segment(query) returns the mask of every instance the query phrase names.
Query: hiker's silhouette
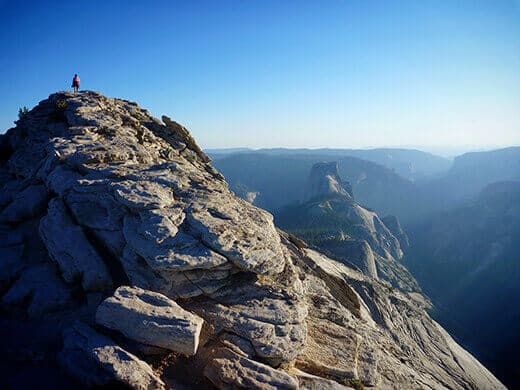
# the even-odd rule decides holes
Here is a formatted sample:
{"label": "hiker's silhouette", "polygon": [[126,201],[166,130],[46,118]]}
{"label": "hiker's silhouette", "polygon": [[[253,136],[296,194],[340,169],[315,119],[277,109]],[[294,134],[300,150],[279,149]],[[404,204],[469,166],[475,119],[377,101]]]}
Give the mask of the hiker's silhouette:
{"label": "hiker's silhouette", "polygon": [[76,73],[73,78],[72,84],[71,86],[74,90],[74,92],[77,92],[79,90],[80,84],[80,79],[78,75]]}

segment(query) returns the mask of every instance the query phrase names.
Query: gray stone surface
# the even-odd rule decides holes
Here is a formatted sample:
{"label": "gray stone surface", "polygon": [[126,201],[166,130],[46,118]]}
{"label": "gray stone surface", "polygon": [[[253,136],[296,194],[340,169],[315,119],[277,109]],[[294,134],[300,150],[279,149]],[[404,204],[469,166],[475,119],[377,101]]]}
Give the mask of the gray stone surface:
{"label": "gray stone surface", "polygon": [[9,284],[9,282],[19,275],[24,265],[22,258],[24,247],[23,235],[19,232],[7,226],[0,226],[0,235],[3,239],[0,243],[0,287]]}
{"label": "gray stone surface", "polygon": [[0,215],[0,222],[16,223],[36,216],[45,210],[48,198],[48,193],[46,187],[40,183],[35,185],[30,185],[14,196],[12,202],[6,206]]}
{"label": "gray stone surface", "polygon": [[81,179],[72,187],[69,193],[65,197],[65,202],[78,223],[89,228],[108,230],[120,230],[125,213],[123,209],[119,207],[117,202],[108,190],[110,184],[105,180],[97,180]]}
{"label": "gray stone surface", "polygon": [[78,322],[64,332],[64,345],[60,357],[61,364],[72,374],[85,384],[90,386],[103,385],[112,385],[119,382],[128,386],[133,389],[146,390],[164,389],[166,384],[156,375],[148,364],[121,348],[110,339],[96,332],[85,324]]}
{"label": "gray stone surface", "polygon": [[273,222],[273,217],[265,211],[257,208],[242,200],[233,196],[229,193],[208,201],[192,204],[187,219],[189,227],[195,231],[206,245],[227,257],[239,268],[261,274],[276,274],[283,270],[284,264],[282,251]]}
{"label": "gray stone surface", "polygon": [[179,231],[178,226],[184,218],[184,212],[178,208],[166,210],[151,210],[143,212],[138,216],[126,216],[124,223],[124,234],[129,246],[137,253],[144,258],[151,268],[155,270],[175,270],[179,271],[193,269],[205,269],[220,266],[228,261],[225,257],[214,251],[190,235]]}
{"label": "gray stone surface", "polygon": [[44,263],[26,268],[18,279],[13,284],[7,292],[2,298],[2,302],[9,305],[22,304],[27,300],[29,300],[27,311],[30,317],[39,317],[44,314],[53,312],[59,310],[69,309],[74,307],[73,293],[70,288],[63,281],[59,276],[54,264]]}
{"label": "gray stone surface", "polygon": [[122,286],[117,289],[112,296],[104,300],[99,306],[96,313],[96,323],[120,332],[130,339],[149,345],[160,347],[187,355],[194,355],[197,351],[203,320],[199,317],[183,309],[173,301],[161,294],[134,287]]}
{"label": "gray stone surface", "polygon": [[283,272],[273,277],[264,277],[262,281],[253,282],[252,278],[237,278],[230,286],[222,288],[210,295],[210,298],[196,300],[188,305],[190,309],[196,312],[208,322],[221,329],[231,332],[249,341],[255,350],[255,354],[274,364],[291,361],[298,353],[305,342],[306,332],[305,318],[307,314],[307,308],[302,299],[303,289],[292,264],[288,263]]}
{"label": "gray stone surface", "polygon": [[291,374],[298,380],[300,390],[353,390],[353,387],[343,385],[335,381],[328,379],[323,378],[318,376],[312,375],[297,369],[291,370]]}
{"label": "gray stone surface", "polygon": [[219,341],[225,346],[235,352],[244,356],[248,358],[253,358],[255,354],[254,348],[251,343],[251,342],[233,333],[223,332],[219,337]]}
{"label": "gray stone surface", "polygon": [[384,217],[383,216],[382,221],[385,225],[391,232],[399,241],[401,248],[404,250],[408,249],[410,245],[409,239],[406,233],[401,226],[399,220],[396,216],[388,215]]}
{"label": "gray stone surface", "polygon": [[153,208],[161,208],[173,205],[174,201],[172,190],[166,187],[152,181],[131,181],[128,180],[124,181],[113,183],[113,189],[116,199],[129,208],[133,210],[137,210]]}
{"label": "gray stone surface", "polygon": [[40,234],[42,239],[46,246],[50,256],[58,265],[62,273],[64,280],[70,283],[80,280],[83,287],[86,291],[101,291],[111,289],[112,283],[108,268],[87,239],[81,227],[74,224],[63,203],[60,199],[56,198],[50,202],[47,214],[41,221],[40,226]]}
{"label": "gray stone surface", "polygon": [[[306,249],[301,264],[304,278],[305,295],[309,298],[308,335],[306,345],[296,360],[296,368],[314,375],[322,376],[342,382],[351,378],[360,380],[365,386],[394,389],[411,388],[439,388],[462,389],[470,388],[503,389],[503,385],[473,357],[454,342],[452,338],[424,312],[424,304],[397,290],[391,290],[341,263],[330,259],[314,251]],[[352,289],[350,293],[340,287],[349,285]]]}
{"label": "gray stone surface", "polygon": [[78,181],[78,180],[82,179],[82,175],[75,171],[68,169],[62,165],[58,165],[54,170],[49,173],[45,179],[49,190],[61,196],[65,195]]}
{"label": "gray stone surface", "polygon": [[282,390],[283,389],[298,389],[298,382],[292,377],[284,372],[276,370],[267,365],[249,359],[228,349],[221,349],[215,356],[213,360],[207,365],[204,371],[205,376],[209,378],[214,385],[221,389],[241,388]]}

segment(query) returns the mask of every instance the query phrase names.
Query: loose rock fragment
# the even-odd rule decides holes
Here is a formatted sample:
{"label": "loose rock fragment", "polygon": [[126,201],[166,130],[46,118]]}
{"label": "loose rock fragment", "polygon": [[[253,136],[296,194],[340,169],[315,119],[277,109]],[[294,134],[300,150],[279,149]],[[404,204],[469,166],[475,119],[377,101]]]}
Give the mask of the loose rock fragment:
{"label": "loose rock fragment", "polygon": [[107,337],[97,333],[85,324],[78,322],[64,332],[64,346],[60,356],[60,361],[66,370],[88,386],[103,385],[109,385],[120,382],[134,389],[144,390],[165,389],[165,384],[153,371],[149,365],[123,349]]}
{"label": "loose rock fragment", "polygon": [[119,331],[129,338],[142,343],[167,349],[187,355],[192,355],[196,353],[203,322],[201,318],[183,309],[173,301],[161,294],[135,287],[122,286],[115,291],[114,295],[106,299],[98,308],[96,314],[96,322],[108,328]]}

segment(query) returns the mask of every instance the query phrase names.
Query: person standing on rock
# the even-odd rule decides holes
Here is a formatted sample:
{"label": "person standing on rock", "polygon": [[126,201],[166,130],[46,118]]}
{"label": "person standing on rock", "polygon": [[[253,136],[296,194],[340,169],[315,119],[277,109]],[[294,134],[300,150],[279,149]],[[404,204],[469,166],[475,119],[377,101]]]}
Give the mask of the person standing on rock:
{"label": "person standing on rock", "polygon": [[78,75],[76,73],[73,78],[72,85],[73,90],[74,88],[74,92],[78,92],[78,91],[80,87],[80,79]]}

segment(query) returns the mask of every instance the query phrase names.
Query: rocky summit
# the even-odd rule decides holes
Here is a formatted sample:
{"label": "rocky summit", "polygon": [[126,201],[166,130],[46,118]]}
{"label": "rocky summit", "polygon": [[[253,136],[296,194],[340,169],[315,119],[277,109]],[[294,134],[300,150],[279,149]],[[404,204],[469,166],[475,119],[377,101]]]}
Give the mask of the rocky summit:
{"label": "rocky summit", "polygon": [[236,197],[185,128],[167,117],[158,120],[136,104],[87,91],[78,93],[55,93],[27,113],[1,139],[0,249],[1,335],[3,382],[9,387],[72,388],[120,384],[139,389],[189,388],[332,389],[365,388],[396,389],[501,389],[501,383],[427,315],[417,294],[403,292],[306,247],[304,242],[275,228],[272,215]]}

